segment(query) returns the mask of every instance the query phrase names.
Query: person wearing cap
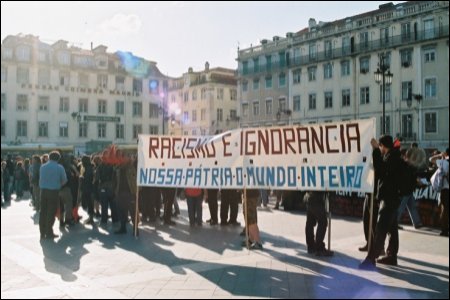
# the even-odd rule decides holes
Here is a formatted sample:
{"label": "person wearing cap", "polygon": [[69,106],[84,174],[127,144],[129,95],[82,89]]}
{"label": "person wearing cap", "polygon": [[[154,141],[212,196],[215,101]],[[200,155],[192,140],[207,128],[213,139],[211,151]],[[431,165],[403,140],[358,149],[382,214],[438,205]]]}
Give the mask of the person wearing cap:
{"label": "person wearing cap", "polygon": [[[380,206],[378,216],[378,221],[376,225],[374,242],[369,250],[366,258],[359,266],[360,269],[374,269],[376,262],[383,264],[397,265],[397,254],[399,246],[397,216],[397,212],[400,202],[398,191],[398,179],[400,174],[401,160],[399,151],[394,150],[394,145],[392,136],[386,135],[382,135],[378,142],[374,139],[371,140],[373,151],[372,155],[375,172],[378,175],[377,198],[380,202]],[[384,246],[384,242],[388,233],[390,234],[387,250],[387,256],[377,260]]]}

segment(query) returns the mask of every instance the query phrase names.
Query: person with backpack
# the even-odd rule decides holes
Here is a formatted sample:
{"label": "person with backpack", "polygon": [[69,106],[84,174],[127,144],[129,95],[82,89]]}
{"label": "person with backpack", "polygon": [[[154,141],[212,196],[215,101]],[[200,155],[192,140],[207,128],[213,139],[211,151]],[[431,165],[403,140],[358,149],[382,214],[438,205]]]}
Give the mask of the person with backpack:
{"label": "person with backpack", "polygon": [[[443,236],[448,237],[449,221],[449,182],[448,178],[449,170],[449,148],[447,148],[446,151],[441,154],[438,154],[430,158],[430,162],[435,163],[438,168],[435,174],[432,178],[432,185],[434,190],[439,193],[439,206],[441,210],[440,217],[441,231],[440,235]],[[439,177],[434,180],[433,177]],[[433,181],[435,182],[433,185]]]}

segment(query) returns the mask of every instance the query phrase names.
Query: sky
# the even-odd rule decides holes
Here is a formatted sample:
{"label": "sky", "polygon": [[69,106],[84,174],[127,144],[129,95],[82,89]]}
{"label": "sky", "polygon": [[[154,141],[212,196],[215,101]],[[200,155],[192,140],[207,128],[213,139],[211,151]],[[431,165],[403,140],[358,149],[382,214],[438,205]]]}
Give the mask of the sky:
{"label": "sky", "polygon": [[244,49],[257,44],[263,39],[271,39],[276,35],[283,37],[289,32],[296,32],[308,26],[308,19],[314,18],[318,21],[328,22],[377,9],[379,5],[388,1],[326,2],[286,2],[282,1],[256,2],[193,2],[181,1],[159,2],[84,2],[80,1],[68,2],[20,2],[1,1],[1,40],[9,35],[28,34],[39,36],[42,41],[51,44],[61,39],[67,41],[72,45],[89,50],[92,41],[94,48],[101,44],[108,47],[107,52],[130,51],[135,55],[155,62],[162,73],[174,77],[182,76],[191,66],[196,71],[203,70],[206,60],[213,67],[237,68],[237,48]]}

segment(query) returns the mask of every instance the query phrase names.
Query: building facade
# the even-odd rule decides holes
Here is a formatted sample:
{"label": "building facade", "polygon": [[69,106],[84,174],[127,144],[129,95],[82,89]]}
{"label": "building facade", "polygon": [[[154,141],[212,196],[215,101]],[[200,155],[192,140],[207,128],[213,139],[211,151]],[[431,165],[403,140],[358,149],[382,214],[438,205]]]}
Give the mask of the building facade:
{"label": "building facade", "polygon": [[155,62],[145,60],[127,52],[108,53],[103,45],[88,50],[68,46],[68,42],[61,40],[51,45],[41,42],[38,37],[30,35],[7,36],[1,44],[1,135],[2,145],[41,145],[45,144],[72,145],[80,152],[89,152],[89,145],[124,144],[136,144],[138,133],[160,133],[163,119],[160,113],[161,102],[168,83],[167,78],[160,73]]}
{"label": "building facade", "polygon": [[237,92],[236,71],[219,67],[210,69],[207,61],[203,71],[195,72],[191,68],[179,78],[172,78],[169,83],[169,88],[167,101],[167,114],[166,118],[168,125],[168,134],[173,135],[211,135],[223,132],[230,129],[239,127],[239,119],[237,116]]}
{"label": "building facade", "polygon": [[421,147],[442,149],[448,147],[449,133],[449,71],[448,26],[449,22],[448,1],[412,1],[395,5],[391,3],[382,5],[376,10],[327,23],[310,20],[307,28],[295,33],[287,33],[286,38],[274,37],[272,41],[262,40],[261,45],[238,51],[238,93],[240,101],[239,110],[242,126],[265,126],[340,121],[377,117],[377,136],[382,132],[381,124],[383,112],[382,84],[375,82],[374,74],[379,67],[381,58],[393,76],[391,85],[385,85],[385,109],[386,133],[403,139],[404,143],[418,142]]}

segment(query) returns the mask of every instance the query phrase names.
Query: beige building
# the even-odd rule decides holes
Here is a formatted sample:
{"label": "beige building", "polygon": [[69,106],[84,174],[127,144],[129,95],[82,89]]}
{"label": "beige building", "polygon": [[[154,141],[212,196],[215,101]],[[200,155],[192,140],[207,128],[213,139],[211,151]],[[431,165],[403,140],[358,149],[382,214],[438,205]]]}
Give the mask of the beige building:
{"label": "beige building", "polygon": [[264,126],[290,124],[301,124],[358,119],[377,117],[377,136],[382,132],[381,124],[383,112],[382,84],[376,83],[374,74],[380,66],[381,57],[392,76],[392,85],[385,84],[385,107],[386,133],[402,138],[405,144],[417,142],[423,147],[444,149],[448,147],[449,133],[449,53],[448,45],[449,29],[449,1],[412,1],[394,5],[386,4],[373,11],[331,22],[320,22],[310,19],[308,27],[296,33],[287,33],[286,38],[274,37],[272,41],[262,40],[261,45],[238,51],[238,92],[240,101],[239,114],[241,118],[241,126]]}
{"label": "beige building", "polygon": [[166,118],[168,125],[168,129],[167,133],[171,135],[210,135],[223,132],[230,129],[239,127],[239,119],[237,116],[237,97],[236,70],[221,68],[209,68],[209,63],[205,62],[205,70],[196,72],[191,68],[179,78],[172,78],[169,83],[169,87],[166,110],[167,112]]}
{"label": "beige building", "polygon": [[41,145],[45,144],[74,145],[80,153],[96,151],[108,143],[125,144],[136,144],[138,133],[160,133],[162,124],[160,109],[168,79],[160,73],[155,62],[145,60],[127,52],[108,53],[105,46],[101,45],[89,50],[68,46],[68,42],[61,40],[51,45],[41,42],[38,37],[30,35],[6,36],[1,47],[1,135],[2,145]]}

